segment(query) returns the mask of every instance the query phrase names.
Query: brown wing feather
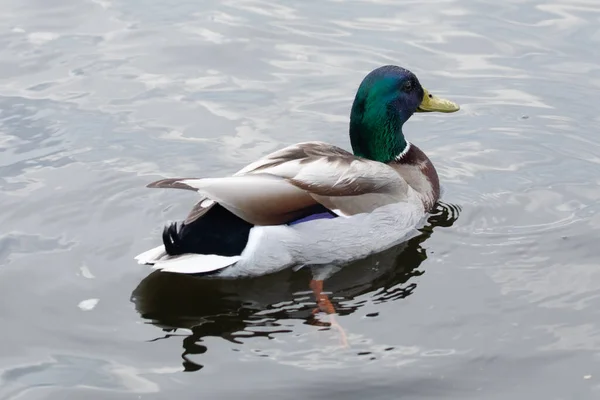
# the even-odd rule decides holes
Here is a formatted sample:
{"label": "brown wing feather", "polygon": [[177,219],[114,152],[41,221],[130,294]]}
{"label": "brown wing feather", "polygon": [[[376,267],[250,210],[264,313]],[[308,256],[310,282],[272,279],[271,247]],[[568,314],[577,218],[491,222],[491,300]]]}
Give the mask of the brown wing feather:
{"label": "brown wing feather", "polygon": [[201,217],[213,207],[217,203],[212,201],[207,207],[202,205],[206,200],[210,200],[206,197],[202,197],[193,207],[189,213],[184,221],[184,224],[190,224],[195,221]]}
{"label": "brown wing feather", "polygon": [[342,162],[348,164],[359,158],[347,151],[336,146],[323,142],[313,141],[315,142],[306,142],[288,146],[282,149],[277,150],[262,158],[246,166],[234,175],[240,175],[254,173],[264,173],[270,169],[289,162],[297,161],[301,164],[306,164],[317,159],[324,159],[330,162]]}
{"label": "brown wing feather", "polygon": [[182,189],[186,190],[197,191],[197,189],[181,182],[182,181],[196,178],[167,178],[169,179],[164,179],[156,181],[151,183],[146,186],[148,188],[155,188]]}

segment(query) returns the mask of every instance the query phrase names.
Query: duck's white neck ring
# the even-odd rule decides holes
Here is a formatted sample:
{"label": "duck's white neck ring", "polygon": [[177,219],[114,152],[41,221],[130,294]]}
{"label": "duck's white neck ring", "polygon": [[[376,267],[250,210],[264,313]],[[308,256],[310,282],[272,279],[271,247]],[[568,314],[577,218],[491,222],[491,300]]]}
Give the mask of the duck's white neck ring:
{"label": "duck's white neck ring", "polygon": [[401,161],[406,155],[409,151],[411,147],[411,143],[407,141],[405,147],[395,158],[396,161]]}

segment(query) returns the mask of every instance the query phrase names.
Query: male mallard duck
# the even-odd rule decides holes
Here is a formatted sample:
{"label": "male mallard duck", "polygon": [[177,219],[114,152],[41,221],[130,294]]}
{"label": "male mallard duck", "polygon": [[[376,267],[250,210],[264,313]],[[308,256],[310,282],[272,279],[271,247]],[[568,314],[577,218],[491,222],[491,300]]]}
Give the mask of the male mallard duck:
{"label": "male mallard duck", "polygon": [[196,191],[202,196],[182,224],[169,224],[162,233],[163,245],[136,256],[139,263],[153,265],[155,269],[172,272],[196,274],[203,273],[224,277],[266,274],[289,266],[319,265],[352,260],[389,247],[407,237],[432,208],[440,196],[440,186],[436,170],[427,156],[416,146],[406,140],[402,130],[403,124],[416,112],[456,112],[460,107],[453,102],[431,95],[412,72],[397,66],[379,67],[366,76],[358,89],[351,110],[349,132],[353,153],[323,142],[308,142],[292,145],[267,155],[231,176],[218,178],[181,178],[160,180],[149,184],[149,188],[172,188]]}

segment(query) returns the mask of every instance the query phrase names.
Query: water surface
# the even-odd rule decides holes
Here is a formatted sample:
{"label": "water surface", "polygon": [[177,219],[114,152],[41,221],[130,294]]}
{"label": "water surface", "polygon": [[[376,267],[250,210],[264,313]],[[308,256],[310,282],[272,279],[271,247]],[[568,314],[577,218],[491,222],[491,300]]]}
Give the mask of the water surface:
{"label": "water surface", "polygon": [[[264,1],[4,0],[0,6],[0,356],[0,399],[246,398],[413,399],[596,399],[600,394],[600,248],[597,243],[600,226],[600,140],[598,136],[600,8],[596,0],[432,1]],[[383,64],[398,64],[413,70],[427,89],[461,103],[461,112],[450,115],[416,115],[405,125],[406,135],[432,158],[445,185],[445,199],[418,238],[338,272],[326,282],[350,347],[340,348],[338,331],[326,327],[328,319],[310,314],[315,305],[308,290],[309,271],[287,271],[260,279],[215,283],[155,274],[131,258],[156,243],[164,222],[182,218],[195,201],[192,192],[148,190],[143,186],[161,177],[227,175],[267,152],[297,141],[325,140],[348,149],[348,113],[357,85],[368,71]]]}

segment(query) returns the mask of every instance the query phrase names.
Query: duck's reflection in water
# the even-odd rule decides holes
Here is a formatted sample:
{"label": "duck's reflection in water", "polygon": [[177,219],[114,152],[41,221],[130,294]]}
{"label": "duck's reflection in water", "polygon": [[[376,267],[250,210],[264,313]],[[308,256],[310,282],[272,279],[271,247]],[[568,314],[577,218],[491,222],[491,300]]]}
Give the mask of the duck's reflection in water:
{"label": "duck's reflection in water", "polygon": [[[231,280],[209,279],[155,271],[145,278],[132,293],[132,300],[141,316],[164,330],[166,334],[154,340],[175,336],[178,328],[189,328],[193,334],[186,334],[183,340],[185,371],[201,370],[202,366],[189,360],[187,354],[203,354],[208,349],[200,343],[204,337],[214,336],[238,343],[237,337],[260,336],[271,336],[278,333],[292,332],[288,329],[277,329],[279,321],[289,319],[304,320],[307,325],[331,326],[315,315],[315,298],[308,285],[324,278],[324,293],[328,294],[326,300],[339,316],[351,314],[365,304],[367,300],[353,301],[359,295],[370,294],[370,303],[386,302],[404,298],[413,292],[417,285],[408,281],[424,272],[416,270],[428,256],[421,244],[430,237],[436,227],[451,227],[458,217],[460,209],[456,206],[439,203],[418,236],[380,253],[341,267],[335,266],[304,268],[297,271],[288,270],[257,278]],[[269,330],[249,329],[262,325],[269,326]]]}

